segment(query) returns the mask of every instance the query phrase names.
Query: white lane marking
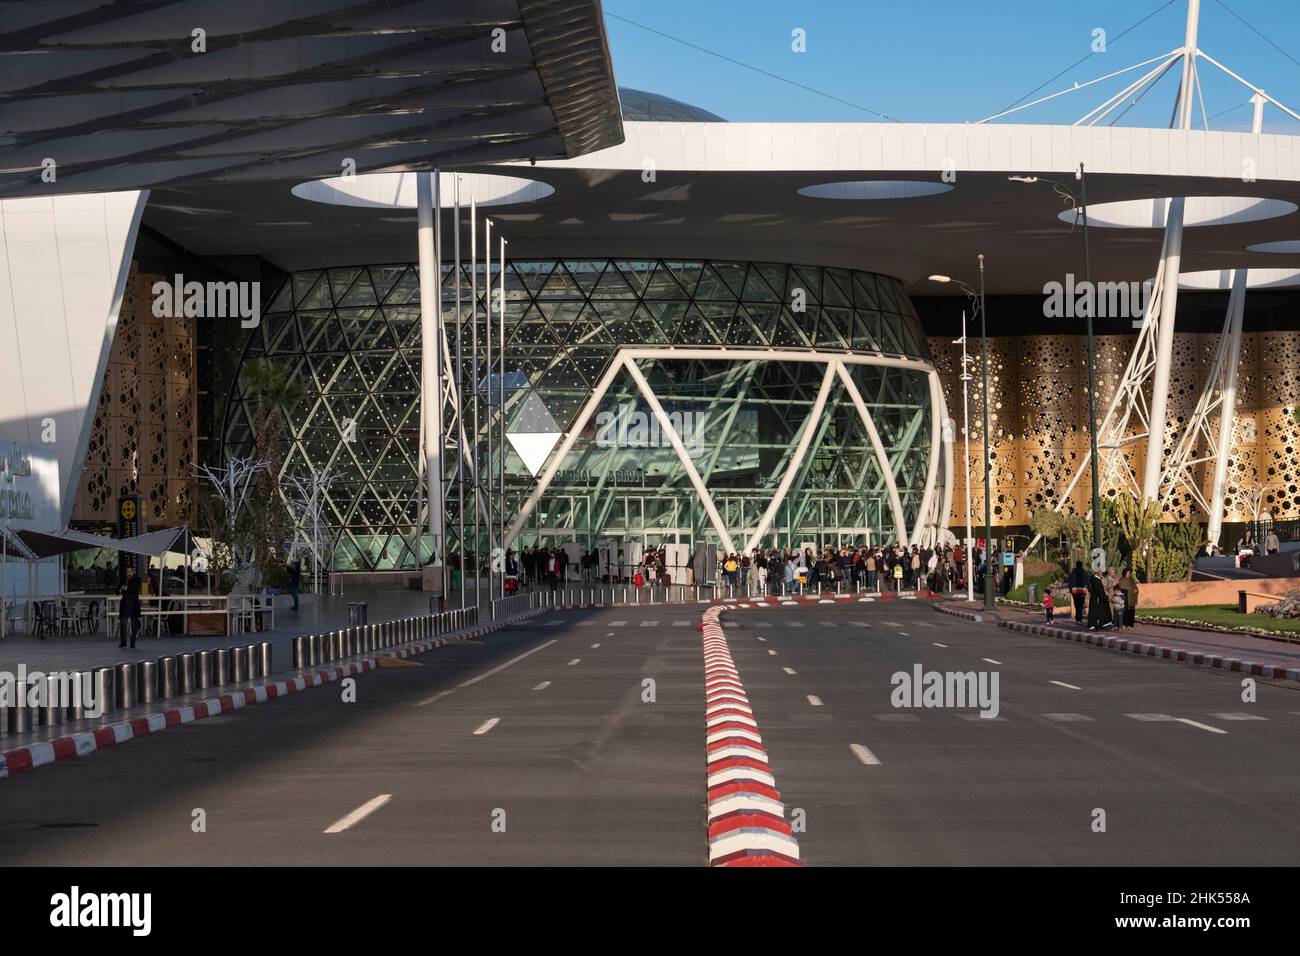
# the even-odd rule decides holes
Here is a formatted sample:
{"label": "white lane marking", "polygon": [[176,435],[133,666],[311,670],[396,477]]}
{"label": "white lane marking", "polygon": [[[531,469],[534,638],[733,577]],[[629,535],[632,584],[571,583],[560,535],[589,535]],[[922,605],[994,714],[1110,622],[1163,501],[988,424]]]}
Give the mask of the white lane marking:
{"label": "white lane marking", "polygon": [[1046,713],[1041,715],[1045,719],[1057,722],[1094,722],[1093,718],[1081,714],[1073,713]]}
{"label": "white lane marking", "polygon": [[543,681],[533,687],[533,690],[536,691],[544,690],[551,685],[551,681]]}
{"label": "white lane marking", "polygon": [[830,621],[822,621],[822,626],[834,628],[839,626],[838,623]]}
{"label": "white lane marking", "polygon": [[773,626],[770,621],[753,621],[752,626],[760,628],[769,628]]}
{"label": "white lane marking", "polygon": [[897,632],[902,636],[910,636],[908,632],[902,631]]}
{"label": "white lane marking", "polygon": [[794,628],[800,628],[804,627],[804,623],[797,621],[791,621],[788,626]]}
{"label": "white lane marking", "polygon": [[688,620],[674,620],[671,626],[678,627],[690,626],[692,622]]}
{"label": "white lane marking", "polygon": [[627,621],[621,620],[611,621],[610,624],[611,627],[619,627],[627,625]]}
{"label": "white lane marking", "polygon": [[639,623],[641,627],[657,627],[660,623],[656,620],[643,620]]}
{"label": "white lane marking", "polygon": [[558,639],[552,639],[482,674],[469,679],[456,686],[459,688],[465,688],[494,675],[533,654],[558,642]]}
{"label": "white lane marking", "polygon": [[855,626],[868,627],[870,626],[867,622],[859,621],[850,621],[849,624]]}
{"label": "white lane marking", "polygon": [[1178,722],[1201,729],[1205,731],[1222,735],[1226,735],[1228,731],[1187,718],[1173,718]]}
{"label": "white lane marking", "polygon": [[934,623],[925,621],[918,621],[917,624],[924,627],[933,627],[937,626]]}
{"label": "white lane marking", "polygon": [[948,645],[940,643],[934,642],[933,646],[947,649]]}
{"label": "white lane marking", "polygon": [[983,658],[982,660],[988,663],[1000,666],[1002,662],[994,659],[988,658]]}
{"label": "white lane marking", "polygon": [[887,626],[892,627],[902,627],[901,623],[896,621],[883,621],[882,623]]}
{"label": "white lane marking", "polygon": [[797,674],[797,673],[793,668],[787,667],[782,668],[786,674],[793,676]]}
{"label": "white lane marking", "polygon": [[608,632],[603,636],[606,637],[611,637],[615,636],[613,632]]}
{"label": "white lane marking", "polygon": [[1124,716],[1143,722],[1165,722],[1172,721],[1174,718],[1166,714],[1160,713],[1126,713]]}
{"label": "white lane marking", "polygon": [[592,649],[597,649],[601,646],[600,643],[593,643],[591,646]]}
{"label": "white lane marking", "polygon": [[473,733],[475,735],[482,735],[488,732],[499,723],[500,718],[494,717],[483,722]]}
{"label": "white lane marking", "polygon": [[810,705],[817,707],[824,706],[820,698],[816,696],[812,695],[808,695],[807,699]]}
{"label": "white lane marking", "polygon": [[767,639],[761,636],[758,636],[757,639],[760,642],[766,642]]}
{"label": "white lane marking", "polygon": [[1049,683],[1068,689],[1077,690],[1081,690],[1081,687],[1058,680],[1050,680]]}
{"label": "white lane marking", "polygon": [[1222,712],[1218,713],[1211,713],[1209,716],[1228,721],[1264,721],[1269,718],[1260,715],[1243,712]]}
{"label": "white lane marking", "polygon": [[567,666],[573,666],[577,664],[581,661],[581,658],[575,658],[569,661]]}
{"label": "white lane marking", "polygon": [[441,691],[434,695],[418,702],[417,702],[416,706],[423,706],[435,702],[440,699],[453,693],[453,690],[450,689]]}
{"label": "white lane marking", "polygon": [[881,764],[880,760],[865,746],[858,744],[851,744],[850,748],[854,755],[865,765],[872,766],[876,766]]}
{"label": "white lane marking", "polygon": [[769,649],[767,653],[771,656],[777,656],[777,651],[773,649]]}
{"label": "white lane marking", "polygon": [[323,832],[327,834],[345,831],[387,803],[391,798],[391,794],[380,794],[362,805],[333,824]]}

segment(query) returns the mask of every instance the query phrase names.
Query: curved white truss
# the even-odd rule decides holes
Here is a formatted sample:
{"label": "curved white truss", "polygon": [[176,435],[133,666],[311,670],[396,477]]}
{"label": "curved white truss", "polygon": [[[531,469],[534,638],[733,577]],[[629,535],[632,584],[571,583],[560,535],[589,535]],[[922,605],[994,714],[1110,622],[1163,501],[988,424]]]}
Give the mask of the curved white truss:
{"label": "curved white truss", "polygon": [[[952,451],[942,440],[942,429],[947,413],[936,369],[923,360],[883,354],[719,347],[708,348],[624,347],[610,363],[560,443],[553,449],[546,467],[506,533],[506,547],[515,540],[619,373],[626,371],[646,401],[678,457],[726,551],[736,551],[734,542],[709,492],[664,409],[636,363],[643,359],[684,360],[772,361],[820,364],[827,367],[818,395],[771,502],[745,544],[745,551],[755,547],[770,527],[812,443],[813,425],[822,416],[833,382],[838,377],[857,410],[870,441],[885,484],[899,542],[920,543],[934,536],[934,530],[945,520],[952,493],[952,469],[950,461],[940,461]],[[926,374],[931,400],[931,453],[921,507],[909,535],[893,470],[876,425],[848,369],[848,365],[873,365],[913,370]],[[936,507],[943,509],[943,514],[934,514]]]}

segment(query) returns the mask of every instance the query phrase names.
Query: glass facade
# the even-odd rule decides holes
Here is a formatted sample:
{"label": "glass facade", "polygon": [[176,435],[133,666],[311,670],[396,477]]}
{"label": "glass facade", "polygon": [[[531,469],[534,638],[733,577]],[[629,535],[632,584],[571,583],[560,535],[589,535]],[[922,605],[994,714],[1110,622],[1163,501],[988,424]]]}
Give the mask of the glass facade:
{"label": "glass facade", "polygon": [[[897,280],[867,272],[793,265],[715,261],[570,259],[506,263],[504,373],[495,303],[489,331],[481,264],[477,329],[471,320],[469,268],[460,273],[461,319],[457,321],[455,268],[443,266],[442,290],[449,360],[459,359],[466,402],[467,457],[476,449],[496,527],[502,508],[508,526],[551,464],[551,480],[522,526],[517,544],[575,542],[586,549],[605,536],[653,544],[719,542],[714,523],[651,403],[630,372],[616,374],[558,467],[551,460],[622,348],[654,349],[655,355],[634,360],[738,548],[758,525],[807,430],[804,456],[763,541],[781,543],[898,538],[878,455],[841,379],[827,376],[826,356],[906,357],[928,363],[929,353],[911,304]],[[277,294],[248,342],[243,361],[262,356],[289,366],[308,391],[308,398],[289,412],[282,476],[332,471],[325,512],[336,570],[412,569],[430,557],[416,474],[420,431],[419,279],[414,265],[398,264],[296,272]],[[925,369],[851,363],[847,367],[876,427],[910,528],[921,504],[930,456],[932,411]],[[251,454],[253,405],[234,385],[223,433],[226,454]],[[447,455],[448,550],[459,551],[454,446]],[[479,432],[475,443],[470,395],[477,395]],[[821,389],[828,389],[823,415],[811,415]],[[475,331],[480,348],[476,389],[472,359]],[[505,499],[498,475],[504,445]],[[489,542],[484,528],[476,550],[483,553]],[[781,351],[806,361],[778,361]],[[485,362],[490,333],[493,367]],[[492,289],[501,283],[494,263]]]}

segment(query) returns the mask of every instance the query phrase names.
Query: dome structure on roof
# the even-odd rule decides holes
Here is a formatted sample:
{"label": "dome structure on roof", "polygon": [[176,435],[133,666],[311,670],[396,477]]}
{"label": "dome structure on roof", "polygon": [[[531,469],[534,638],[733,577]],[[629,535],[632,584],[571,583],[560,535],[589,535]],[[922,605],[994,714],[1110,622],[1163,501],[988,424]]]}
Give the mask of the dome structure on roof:
{"label": "dome structure on roof", "polygon": [[655,93],[620,86],[618,90],[623,120],[632,121],[673,122],[727,122],[724,119],[704,109]]}

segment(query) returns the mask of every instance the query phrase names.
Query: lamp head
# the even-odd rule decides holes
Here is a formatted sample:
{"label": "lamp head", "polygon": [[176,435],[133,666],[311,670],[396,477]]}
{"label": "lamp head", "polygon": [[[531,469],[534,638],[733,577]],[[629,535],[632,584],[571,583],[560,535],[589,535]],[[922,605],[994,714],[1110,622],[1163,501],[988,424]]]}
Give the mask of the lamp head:
{"label": "lamp head", "polygon": [[929,281],[942,284],[952,282],[951,278],[949,276],[938,274],[928,276]]}
{"label": "lamp head", "polygon": [[1033,184],[1038,182],[1039,180],[1037,176],[1029,175],[1014,175],[1008,177],[1008,181],[1023,184]]}

